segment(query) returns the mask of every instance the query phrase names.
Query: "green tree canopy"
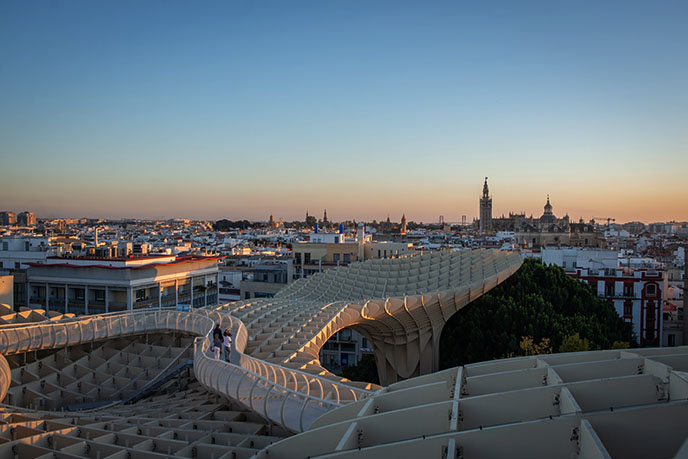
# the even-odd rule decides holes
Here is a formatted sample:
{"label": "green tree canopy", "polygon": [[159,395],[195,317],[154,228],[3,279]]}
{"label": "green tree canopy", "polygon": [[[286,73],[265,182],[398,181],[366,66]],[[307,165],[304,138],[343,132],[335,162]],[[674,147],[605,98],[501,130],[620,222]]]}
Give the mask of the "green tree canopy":
{"label": "green tree canopy", "polygon": [[559,349],[559,352],[573,352],[590,351],[590,344],[589,340],[580,337],[578,332],[573,335],[566,336],[562,341],[562,343]]}
{"label": "green tree canopy", "polygon": [[590,349],[610,349],[615,342],[625,342],[634,347],[636,341],[631,329],[619,316],[610,303],[597,297],[590,287],[570,277],[560,267],[543,265],[539,260],[526,259],[522,267],[509,279],[458,312],[448,321],[443,330],[440,345],[440,366],[444,368],[514,355],[525,355],[520,344],[524,336],[539,344],[547,338],[552,349],[560,350],[565,338],[578,334],[578,341],[586,340]]}

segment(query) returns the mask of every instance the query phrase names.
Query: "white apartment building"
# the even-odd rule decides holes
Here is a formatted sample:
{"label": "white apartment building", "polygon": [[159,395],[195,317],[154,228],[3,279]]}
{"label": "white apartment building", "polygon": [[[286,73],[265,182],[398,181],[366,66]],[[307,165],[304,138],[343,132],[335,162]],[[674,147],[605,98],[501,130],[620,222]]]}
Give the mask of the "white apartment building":
{"label": "white apartment building", "polygon": [[68,257],[48,257],[45,263],[30,263],[27,277],[26,300],[30,307],[63,313],[92,314],[130,310],[142,308],[184,305],[199,307],[216,304],[218,300],[218,261],[221,257],[184,256],[165,255],[161,256],[133,256],[120,258]]}
{"label": "white apartment building", "polygon": [[11,270],[20,270],[29,268],[27,263],[38,263],[45,262],[48,255],[48,250],[50,242],[48,237],[41,237],[25,236],[15,237],[9,236],[0,238],[0,269]]}
{"label": "white apartment building", "polygon": [[544,248],[542,252],[542,261],[546,264],[553,264],[563,267],[567,274],[590,285],[599,297],[606,299],[613,304],[619,316],[632,325],[641,346],[662,346],[663,325],[662,316],[665,293],[667,289],[667,274],[665,270],[652,267],[638,268],[620,267],[618,252],[608,250],[577,248]]}

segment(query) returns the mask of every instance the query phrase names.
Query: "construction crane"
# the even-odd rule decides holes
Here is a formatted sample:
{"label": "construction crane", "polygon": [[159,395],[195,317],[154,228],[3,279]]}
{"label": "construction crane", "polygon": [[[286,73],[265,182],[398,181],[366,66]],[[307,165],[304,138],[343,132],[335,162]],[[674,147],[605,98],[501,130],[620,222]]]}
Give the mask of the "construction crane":
{"label": "construction crane", "polygon": [[607,222],[607,229],[610,229],[610,222],[615,222],[615,219],[610,217],[593,217],[593,220],[598,220],[596,219],[605,220],[606,218]]}

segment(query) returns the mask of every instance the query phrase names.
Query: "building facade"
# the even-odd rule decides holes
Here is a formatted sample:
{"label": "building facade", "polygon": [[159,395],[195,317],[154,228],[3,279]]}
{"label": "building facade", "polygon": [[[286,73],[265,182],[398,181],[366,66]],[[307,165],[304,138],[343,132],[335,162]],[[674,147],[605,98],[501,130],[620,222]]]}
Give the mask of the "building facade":
{"label": "building facade", "polygon": [[349,328],[345,328],[336,333],[325,343],[320,351],[319,357],[323,367],[336,374],[340,374],[343,367],[358,364],[364,354],[374,355],[368,340],[361,334]]}
{"label": "building facade", "polygon": [[44,264],[30,263],[27,277],[26,302],[31,308],[38,308],[61,313],[94,314],[154,307],[188,306],[199,307],[216,304],[218,300],[218,260],[223,257],[206,257],[194,256],[178,257],[171,255],[104,259],[84,257],[49,257]]}
{"label": "building facade", "polygon": [[628,323],[632,325],[641,346],[661,346],[662,328],[662,315],[666,282],[666,272],[662,270],[648,269],[630,270],[622,268],[614,269],[588,269],[584,268],[576,270],[571,276],[584,281],[596,291],[599,297],[604,298],[611,302],[620,316]]}
{"label": "building facade", "polygon": [[270,298],[293,281],[293,260],[289,260],[269,261],[259,264],[251,268],[247,272],[246,268],[242,268],[242,278],[240,284],[240,299],[261,298]]}
{"label": "building facade", "polygon": [[16,214],[14,212],[10,211],[3,211],[1,212],[0,213],[0,226],[8,226],[15,225],[17,222]]}
{"label": "building facade", "polygon": [[17,224],[21,226],[36,226],[36,217],[34,213],[29,211],[25,211],[17,214]]}
{"label": "building facade", "polygon": [[663,308],[667,286],[667,270],[656,268],[639,268],[619,267],[618,251],[609,250],[572,248],[557,249],[551,248],[542,250],[542,261],[546,264],[552,264],[563,267],[567,274],[590,285],[599,297],[608,300],[625,322],[631,324],[641,346],[662,346],[663,322]]}

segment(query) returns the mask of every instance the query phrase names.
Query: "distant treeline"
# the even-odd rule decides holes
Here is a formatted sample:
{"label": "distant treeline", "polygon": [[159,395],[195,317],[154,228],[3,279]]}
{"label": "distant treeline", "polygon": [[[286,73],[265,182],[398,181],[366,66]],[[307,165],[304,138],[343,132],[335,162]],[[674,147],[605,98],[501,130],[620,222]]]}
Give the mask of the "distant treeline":
{"label": "distant treeline", "polygon": [[213,231],[221,231],[240,230],[247,229],[252,227],[256,227],[256,224],[245,220],[231,221],[226,219],[222,219],[213,223]]}

